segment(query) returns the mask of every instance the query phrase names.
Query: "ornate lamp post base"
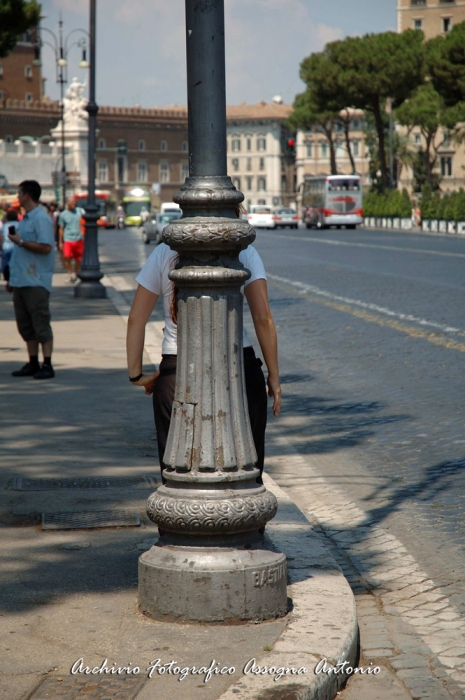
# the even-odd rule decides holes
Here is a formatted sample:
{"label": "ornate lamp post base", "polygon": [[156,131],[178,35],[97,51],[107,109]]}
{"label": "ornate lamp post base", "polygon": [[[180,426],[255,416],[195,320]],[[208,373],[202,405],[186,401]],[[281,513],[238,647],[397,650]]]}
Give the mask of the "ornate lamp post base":
{"label": "ornate lamp post base", "polygon": [[265,620],[283,616],[287,613],[286,574],[286,560],[285,555],[265,549],[264,537],[256,536],[255,541],[230,543],[230,547],[155,546],[139,558],[139,610],[157,620],[184,622],[196,621],[203,622],[237,622],[249,620]]}

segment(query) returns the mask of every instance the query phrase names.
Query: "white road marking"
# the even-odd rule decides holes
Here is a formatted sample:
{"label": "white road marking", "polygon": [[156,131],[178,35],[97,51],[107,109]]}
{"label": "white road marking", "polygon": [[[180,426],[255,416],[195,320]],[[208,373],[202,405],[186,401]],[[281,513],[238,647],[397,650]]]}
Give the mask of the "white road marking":
{"label": "white road marking", "polygon": [[301,294],[310,293],[336,301],[339,301],[373,311],[405,321],[415,322],[420,325],[434,328],[446,333],[456,333],[465,334],[465,330],[441,324],[416,317],[412,315],[393,311],[384,307],[354,299],[334,294],[321,289],[315,286],[306,284],[279,276],[267,273],[267,277],[272,280],[287,284],[298,289]]}
{"label": "white road marking", "polygon": [[[465,254],[461,253],[454,253],[431,250],[424,250],[417,248],[408,248],[384,245],[380,244],[358,243],[346,241],[339,241],[331,239],[322,239],[311,237],[305,237],[289,236],[287,234],[284,240],[293,240],[303,242],[314,242],[329,245],[355,247],[380,249],[384,250],[406,252],[446,257],[465,258]],[[267,232],[267,235],[280,235],[271,232]]]}

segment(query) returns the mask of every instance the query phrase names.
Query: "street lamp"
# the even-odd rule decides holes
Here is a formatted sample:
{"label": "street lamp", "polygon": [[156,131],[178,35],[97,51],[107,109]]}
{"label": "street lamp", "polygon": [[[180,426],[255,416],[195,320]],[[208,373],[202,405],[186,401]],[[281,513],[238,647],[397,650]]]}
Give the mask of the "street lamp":
{"label": "street lamp", "polygon": [[243,198],[227,174],[224,18],[224,0],[185,0],[187,57],[189,155],[190,175],[174,199],[183,210],[183,217],[165,228],[162,239],[179,254],[179,262],[169,276],[178,289],[178,353],[175,398],[165,454],[160,456],[167,468],[162,472],[167,482],[148,498],[147,513],[160,529],[160,541],[139,559],[139,609],[152,618],[170,621],[237,622],[245,620],[264,620],[287,614],[286,561],[284,554],[272,550],[263,533],[266,523],[274,517],[277,507],[276,498],[257,482],[256,455],[249,420],[243,370],[242,333],[243,328],[241,287],[250,276],[237,257],[255,238],[255,231],[235,213]]}
{"label": "street lamp", "polygon": [[100,270],[98,251],[98,220],[99,216],[95,198],[95,164],[96,142],[96,121],[98,109],[95,98],[96,44],[96,0],[90,0],[90,55],[89,100],[85,110],[89,113],[88,124],[88,190],[87,203],[85,209],[85,227],[86,231],[83,260],[78,276],[81,281],[74,289],[74,297],[97,298],[106,298],[106,290],[100,281],[103,275]]}
{"label": "street lamp", "polygon": [[[71,48],[77,45],[81,50],[81,61],[79,64],[80,69],[89,67],[86,57],[86,49],[87,45],[86,38],[82,37],[77,41],[70,45],[68,43],[71,36],[77,32],[81,32],[88,35],[87,31],[83,29],[73,29],[65,38],[63,35],[63,22],[61,16],[58,25],[58,36],[48,28],[39,26],[37,41],[35,47],[35,57],[33,63],[34,66],[41,67],[41,48],[45,45],[49,46],[55,54],[56,74],[56,81],[60,86],[61,141],[61,182],[63,206],[66,204],[66,182],[65,139],[64,106],[64,86],[67,82],[67,77],[68,55]],[[42,39],[41,32],[45,32],[53,38],[53,44]]]}

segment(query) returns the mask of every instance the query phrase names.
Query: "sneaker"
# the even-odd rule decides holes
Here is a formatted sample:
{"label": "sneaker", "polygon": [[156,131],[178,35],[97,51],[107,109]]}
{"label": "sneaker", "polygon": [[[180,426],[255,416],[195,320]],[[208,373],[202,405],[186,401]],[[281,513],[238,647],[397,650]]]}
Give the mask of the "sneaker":
{"label": "sneaker", "polygon": [[71,283],[74,284],[77,280],[76,274],[75,276],[74,273],[71,277]]}
{"label": "sneaker", "polygon": [[12,372],[12,376],[17,377],[33,376],[37,373],[38,369],[38,367],[34,367],[28,362],[20,369]]}
{"label": "sneaker", "polygon": [[66,278],[65,281],[66,284],[74,284],[75,280],[72,276],[70,276]]}
{"label": "sneaker", "polygon": [[54,377],[55,373],[52,367],[53,366],[43,364],[41,368],[37,371],[36,371],[34,375],[34,379],[49,379]]}

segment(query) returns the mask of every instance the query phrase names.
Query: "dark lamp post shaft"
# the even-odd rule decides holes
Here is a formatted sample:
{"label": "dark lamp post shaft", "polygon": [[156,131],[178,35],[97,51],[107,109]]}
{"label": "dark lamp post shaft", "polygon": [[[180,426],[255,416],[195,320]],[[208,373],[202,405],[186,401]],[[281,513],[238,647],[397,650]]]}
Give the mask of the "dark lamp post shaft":
{"label": "dark lamp post shaft", "polygon": [[[245,220],[236,218],[237,206],[243,199],[227,175],[224,28],[224,0],[185,0],[187,49],[190,176],[174,199],[183,210],[183,217],[164,228],[163,239],[178,255],[178,263],[169,275],[178,292],[176,388],[166,449],[163,456],[165,483],[148,498],[147,513],[162,531],[158,544],[139,559],[139,606],[142,612],[157,619],[180,621],[219,621],[262,620],[284,615],[287,611],[285,555],[269,549],[262,530],[276,513],[277,501],[258,480],[259,472],[248,412],[244,375],[242,286],[250,276],[238,256],[255,239],[255,233]],[[270,582],[265,588],[256,585],[262,578]]]}
{"label": "dark lamp post shaft", "polygon": [[88,193],[85,217],[86,227],[84,253],[82,267],[78,275],[81,282],[74,289],[75,297],[102,298],[106,297],[106,290],[100,281],[103,276],[100,267],[98,252],[98,223],[99,213],[95,198],[95,164],[96,142],[96,121],[98,110],[95,98],[96,44],[96,0],[90,0],[90,65],[89,88],[89,99],[86,109],[88,113]]}

